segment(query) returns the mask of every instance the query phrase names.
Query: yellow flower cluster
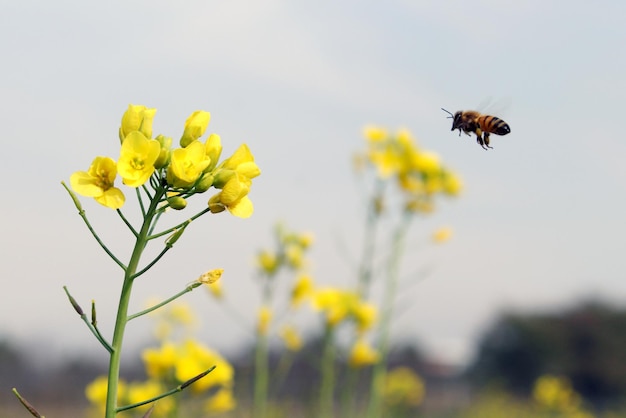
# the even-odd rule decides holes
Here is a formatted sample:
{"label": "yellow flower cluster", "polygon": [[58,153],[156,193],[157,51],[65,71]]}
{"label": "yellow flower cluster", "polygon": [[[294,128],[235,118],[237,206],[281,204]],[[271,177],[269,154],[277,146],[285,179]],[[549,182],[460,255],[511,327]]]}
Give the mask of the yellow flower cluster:
{"label": "yellow flower cluster", "polygon": [[287,267],[291,269],[298,270],[306,267],[305,252],[311,245],[313,241],[312,235],[307,233],[299,234],[287,230],[284,226],[279,224],[276,229],[277,249],[273,251],[269,250],[261,250],[257,256],[256,263],[260,271],[269,276],[273,276],[279,271],[281,267]]}
{"label": "yellow flower cluster", "polygon": [[548,375],[543,375],[536,380],[534,385],[532,394],[535,401],[541,408],[555,412],[565,413],[569,416],[580,418],[587,418],[593,416],[582,408],[582,398],[572,387],[567,378]]}
{"label": "yellow flower cluster", "polygon": [[411,134],[406,130],[401,130],[392,135],[382,128],[370,126],[365,128],[364,133],[367,143],[367,150],[363,156],[359,156],[358,160],[361,167],[366,160],[377,169],[378,177],[384,180],[394,178],[405,196],[405,209],[414,212],[430,212],[433,208],[433,197],[438,194],[455,196],[460,192],[461,184],[460,178],[442,164],[437,154],[424,150],[417,146]]}
{"label": "yellow flower cluster", "polygon": [[384,382],[383,395],[387,404],[392,405],[398,405],[417,406],[422,402],[425,392],[425,386],[423,381],[412,369],[405,367],[398,367],[388,372]]}
{"label": "yellow flower cluster", "polygon": [[253,179],[261,173],[246,143],[242,145],[230,157],[218,164],[222,149],[220,135],[210,134],[204,143],[200,141],[208,126],[210,114],[204,111],[196,111],[186,121],[180,142],[181,148],[171,150],[172,138],[160,135],[152,139],[152,125],[156,110],[139,105],[131,105],[123,115],[119,133],[121,148],[117,163],[109,157],[96,157],[88,170],[74,173],[70,179],[72,188],[79,194],[94,198],[98,203],[113,209],[120,209],[125,203],[124,193],[113,184],[119,173],[124,185],[135,188],[143,186],[149,181],[154,190],[166,186],[167,203],[174,209],[183,209],[186,205],[185,199],[196,193],[204,193],[211,187],[220,190],[208,200],[209,211],[216,213],[226,210],[239,217],[249,217],[253,211],[253,206],[248,196]]}
{"label": "yellow flower cluster", "polygon": [[313,305],[315,309],[324,313],[327,325],[334,326],[347,319],[351,319],[355,321],[358,331],[362,333],[370,329],[376,320],[377,316],[377,310],[375,306],[360,299],[357,293],[336,288],[323,288],[313,292]]}

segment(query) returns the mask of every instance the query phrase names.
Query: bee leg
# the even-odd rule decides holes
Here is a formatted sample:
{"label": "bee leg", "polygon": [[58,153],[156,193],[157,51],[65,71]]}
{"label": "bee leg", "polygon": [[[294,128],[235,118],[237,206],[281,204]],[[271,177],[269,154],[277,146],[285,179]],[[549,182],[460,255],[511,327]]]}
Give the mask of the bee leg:
{"label": "bee leg", "polygon": [[487,148],[484,149],[490,148],[492,149],[494,148],[489,145],[489,135],[491,135],[487,132],[485,132],[484,135],[484,142]]}

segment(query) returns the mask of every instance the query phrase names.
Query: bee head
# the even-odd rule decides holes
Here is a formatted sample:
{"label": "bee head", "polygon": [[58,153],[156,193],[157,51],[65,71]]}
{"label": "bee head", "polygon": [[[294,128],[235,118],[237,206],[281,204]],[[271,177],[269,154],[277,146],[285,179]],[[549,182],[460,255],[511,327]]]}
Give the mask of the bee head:
{"label": "bee head", "polygon": [[444,108],[440,108],[451,116],[446,117],[449,118],[453,119],[452,131],[458,128],[461,117],[462,112],[460,111],[458,111],[454,114],[453,114],[445,109]]}

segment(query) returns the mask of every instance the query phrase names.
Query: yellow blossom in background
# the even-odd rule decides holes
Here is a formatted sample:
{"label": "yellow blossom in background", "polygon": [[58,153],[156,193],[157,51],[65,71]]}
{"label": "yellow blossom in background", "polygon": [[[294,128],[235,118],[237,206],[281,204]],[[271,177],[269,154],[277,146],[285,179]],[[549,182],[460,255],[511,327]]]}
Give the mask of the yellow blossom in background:
{"label": "yellow blossom in background", "polygon": [[416,406],[420,404],[424,398],[425,390],[424,382],[412,369],[405,367],[398,367],[388,372],[385,379],[383,390],[383,395],[385,402],[391,405],[403,405]]}
{"label": "yellow blossom in background", "polygon": [[452,229],[453,228],[445,226],[447,227],[442,227],[438,229],[433,233],[432,238],[435,243],[442,243],[449,240],[451,238],[452,234]]}
{"label": "yellow blossom in background", "polygon": [[191,187],[199,179],[205,168],[209,166],[210,162],[205,153],[205,146],[199,141],[193,141],[185,148],[181,148],[174,150],[171,154],[170,164],[167,171],[167,181],[169,185],[173,187],[186,189]]}
{"label": "yellow blossom in background", "polygon": [[327,325],[334,326],[336,325],[348,317],[352,312],[353,308],[358,301],[358,296],[356,293],[333,288],[325,288],[316,292],[313,297],[313,307],[318,310],[323,311],[325,314]]}
{"label": "yellow blossom in background", "polygon": [[[86,398],[100,411],[104,414],[105,408],[108,386],[108,381],[107,376],[100,376],[86,386],[85,391]],[[121,400],[122,396],[126,391],[126,385],[125,381],[120,379],[118,383],[118,402]]]}
{"label": "yellow blossom in background", "polygon": [[462,187],[462,183],[459,177],[455,174],[451,172],[447,171],[444,173],[443,184],[443,188],[446,193],[450,195],[455,196],[459,194]]}
{"label": "yellow blossom in background", "polygon": [[352,313],[355,319],[357,324],[357,328],[359,332],[363,332],[369,330],[375,322],[377,318],[377,307],[372,304],[363,302],[359,302],[352,307]]}
{"label": "yellow blossom in background", "polygon": [[142,105],[134,105],[130,104],[128,108],[123,115],[119,132],[120,141],[123,142],[127,135],[131,132],[138,131],[148,138],[152,138],[152,128],[153,120],[157,110],[152,108],[148,108]]}
{"label": "yellow blossom in background", "polygon": [[285,250],[285,258],[289,266],[295,269],[300,269],[304,264],[304,252],[303,248],[299,245],[288,245]]}
{"label": "yellow blossom in background", "polygon": [[139,131],[129,132],[123,141],[117,166],[118,172],[122,178],[124,184],[130,187],[138,187],[144,184],[150,177],[155,169],[154,165],[160,153],[161,147],[158,141],[148,138]]}
{"label": "yellow blossom in background", "polygon": [[291,306],[295,307],[302,303],[305,299],[312,297],[314,294],[314,283],[312,278],[308,275],[300,275],[297,280],[292,289],[291,294]]}
{"label": "yellow blossom in background", "polygon": [[99,203],[112,209],[119,209],[125,204],[125,197],[122,191],[114,186],[114,182],[117,175],[117,169],[115,161],[108,157],[96,157],[87,172],[81,171],[73,173],[70,179],[70,183],[73,190],[77,193],[88,197],[92,197]]}
{"label": "yellow blossom in background", "polygon": [[177,357],[174,366],[175,372],[175,376],[178,382],[182,383],[194,377],[215,365],[215,369],[205,377],[195,382],[190,388],[193,393],[200,393],[217,386],[222,387],[231,387],[233,383],[234,371],[232,366],[218,353],[193,340],[188,340],[178,346],[176,351]]}
{"label": "yellow blossom in background", "polygon": [[359,338],[353,346],[349,355],[348,362],[349,366],[355,368],[360,368],[368,366],[377,363],[381,355],[365,341]]}
{"label": "yellow blossom in background", "polygon": [[232,410],[236,407],[236,401],[234,397],[231,389],[224,388],[219,390],[206,401],[204,410],[208,413],[221,413],[226,412]]}
{"label": "yellow blossom in background", "polygon": [[541,406],[551,410],[567,412],[577,410],[580,406],[582,402],[580,396],[573,389],[568,379],[561,377],[545,375],[537,379],[533,387],[533,399]]}
{"label": "yellow blossom in background", "polygon": [[185,123],[184,131],[180,140],[180,146],[184,148],[204,135],[210,121],[210,113],[205,111],[198,110],[193,112],[187,119]]}
{"label": "yellow blossom in background", "polygon": [[264,273],[271,276],[276,272],[280,264],[278,256],[266,250],[261,250],[257,257],[257,264]]}
{"label": "yellow blossom in background", "polygon": [[291,351],[298,351],[302,348],[303,342],[300,336],[294,326],[286,325],[281,328],[279,335],[282,338],[286,348]]}
{"label": "yellow blossom in background", "polygon": [[261,335],[266,335],[268,331],[270,323],[272,319],[273,314],[271,308],[267,306],[263,306],[259,309],[258,313],[257,332]]}
{"label": "yellow blossom in background", "polygon": [[168,319],[172,322],[183,325],[191,325],[195,323],[195,317],[192,310],[188,304],[180,303],[175,303],[168,307]]}
{"label": "yellow blossom in background", "polygon": [[383,128],[377,126],[369,125],[364,128],[363,133],[367,140],[374,142],[379,142],[384,140],[388,136],[388,132]]}
{"label": "yellow blossom in background", "polygon": [[[151,380],[143,382],[133,382],[128,385],[125,394],[126,399],[129,404],[138,403],[159,395],[167,390],[159,381]],[[174,409],[174,401],[172,397],[165,397],[157,401],[151,417],[167,416],[168,413]],[[145,404],[136,409],[144,412],[152,406],[152,404]]]}
{"label": "yellow blossom in background", "polygon": [[202,274],[197,280],[199,282],[205,284],[213,284],[217,282],[221,277],[223,273],[224,269],[214,269],[209,271]]}
{"label": "yellow blossom in background", "polygon": [[217,299],[221,299],[223,296],[223,289],[221,280],[216,282],[207,284],[208,289],[213,296]]}
{"label": "yellow blossom in background", "polygon": [[160,348],[148,348],[144,350],[141,355],[148,376],[157,379],[168,379],[172,373],[173,368],[177,360],[177,348],[172,342],[164,342]]}

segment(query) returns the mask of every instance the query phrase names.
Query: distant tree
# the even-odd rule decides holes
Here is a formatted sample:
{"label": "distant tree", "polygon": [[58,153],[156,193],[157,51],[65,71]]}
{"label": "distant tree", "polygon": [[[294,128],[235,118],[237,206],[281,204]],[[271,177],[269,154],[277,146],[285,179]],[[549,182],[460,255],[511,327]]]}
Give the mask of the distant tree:
{"label": "distant tree", "polygon": [[558,313],[546,314],[503,314],[481,339],[476,357],[468,370],[468,376],[476,385],[499,385],[520,394],[528,394],[536,378],[545,373],[568,376],[574,387],[585,399],[598,404],[614,401],[626,397],[626,310],[614,308],[597,302],[587,302],[573,309]]}

